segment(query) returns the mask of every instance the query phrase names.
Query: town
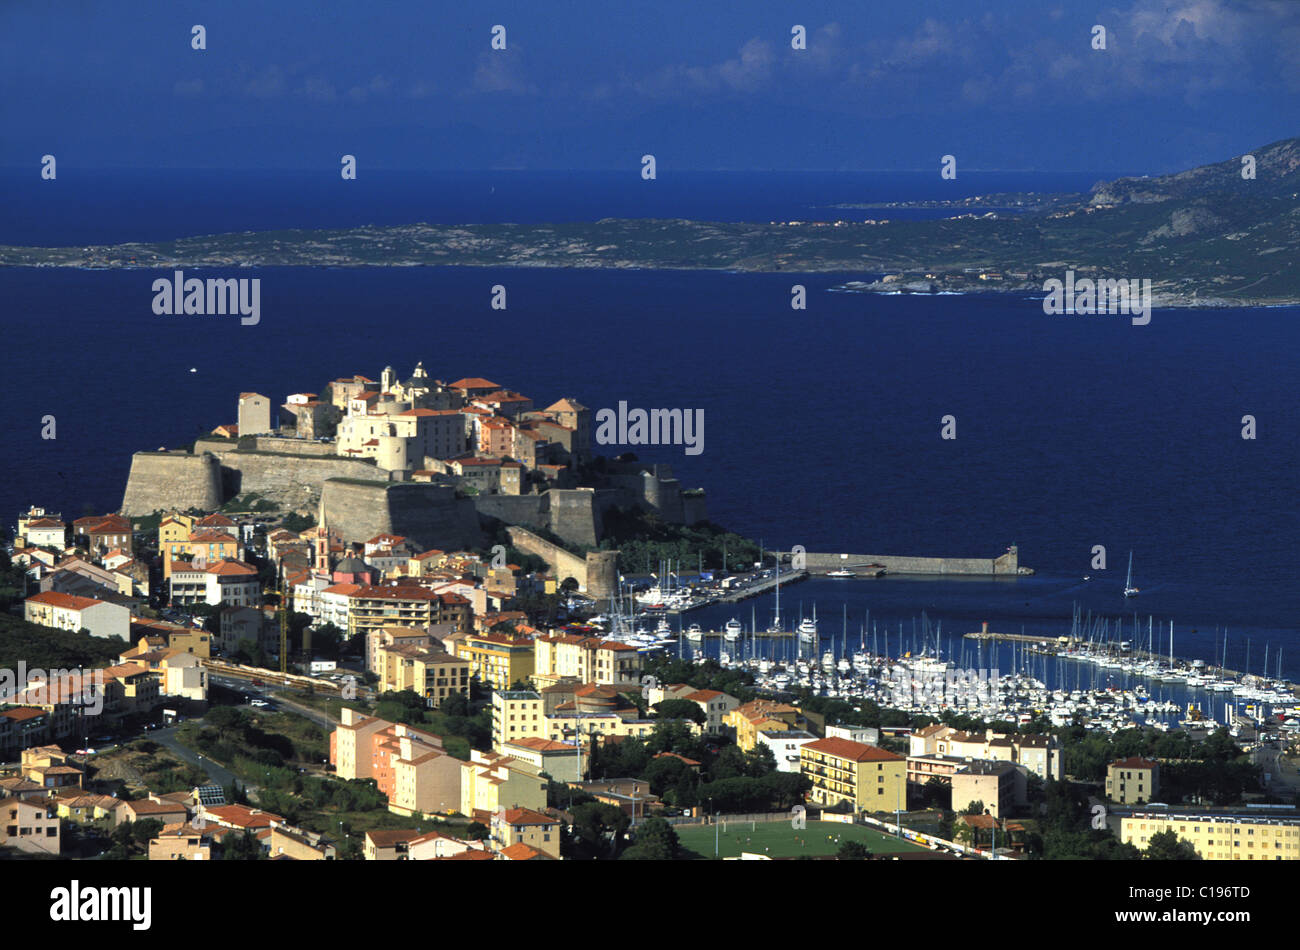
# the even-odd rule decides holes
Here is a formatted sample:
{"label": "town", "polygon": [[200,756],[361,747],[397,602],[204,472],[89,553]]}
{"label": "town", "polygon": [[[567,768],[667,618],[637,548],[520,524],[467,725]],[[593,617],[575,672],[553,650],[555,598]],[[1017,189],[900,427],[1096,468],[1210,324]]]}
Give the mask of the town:
{"label": "town", "polygon": [[[666,466],[592,455],[591,411],[567,395],[538,410],[532,399],[483,378],[437,381],[419,363],[404,381],[388,366],[376,381],[358,374],[328,382],[325,393],[290,393],[274,414],[269,396],[238,393],[235,422],[221,422],[189,447],[136,453],[120,512],[73,518],[37,505],[21,513],[0,567],[0,683],[0,855],[87,859],[498,860],[685,859],[968,860],[1101,859],[1293,860],[1300,857],[1294,774],[1295,695],[1270,682],[1266,698],[1285,713],[1215,722],[1198,713],[1171,727],[1122,716],[1125,701],[1160,712],[1145,690],[1048,689],[1031,664],[1008,675],[962,669],[924,634],[920,650],[861,629],[851,662],[848,642],[819,633],[815,617],[787,629],[780,612],[781,586],[807,577],[808,569],[706,521],[703,490],[684,490]],[[723,632],[681,627],[684,611],[776,590],[773,626],[728,622]],[[1118,648],[1076,625],[1053,649],[1059,657],[1119,666]],[[887,567],[861,564],[807,555],[829,577],[879,577]]]}

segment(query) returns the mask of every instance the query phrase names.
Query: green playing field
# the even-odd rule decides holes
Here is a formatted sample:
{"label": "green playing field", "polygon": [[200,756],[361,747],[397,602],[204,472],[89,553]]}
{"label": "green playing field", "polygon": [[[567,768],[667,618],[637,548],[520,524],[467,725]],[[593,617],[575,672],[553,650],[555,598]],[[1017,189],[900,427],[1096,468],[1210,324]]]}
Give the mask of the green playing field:
{"label": "green playing field", "polygon": [[[795,831],[789,820],[768,822],[729,822],[718,826],[718,857],[736,857],[745,852],[781,857],[835,854],[843,841],[854,840],[863,843],[871,853],[891,853],[909,851],[923,851],[927,849],[864,826],[809,820],[806,829]],[[715,827],[711,825],[676,826],[681,846],[711,859],[715,852]]]}

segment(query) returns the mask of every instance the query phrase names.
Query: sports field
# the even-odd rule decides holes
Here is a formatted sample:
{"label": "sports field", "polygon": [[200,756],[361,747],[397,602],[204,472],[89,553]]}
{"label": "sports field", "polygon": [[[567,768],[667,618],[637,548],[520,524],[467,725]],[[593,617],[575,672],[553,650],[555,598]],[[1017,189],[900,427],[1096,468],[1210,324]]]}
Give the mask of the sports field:
{"label": "sports field", "polygon": [[[794,831],[790,821],[754,822],[742,822],[727,822],[725,828],[718,826],[718,857],[738,857],[743,851],[780,857],[835,854],[843,841],[857,840],[875,854],[911,851],[923,851],[927,849],[867,827],[834,822],[808,821],[806,829]],[[714,858],[715,827],[710,825],[696,826],[676,826],[681,845],[705,858]]]}

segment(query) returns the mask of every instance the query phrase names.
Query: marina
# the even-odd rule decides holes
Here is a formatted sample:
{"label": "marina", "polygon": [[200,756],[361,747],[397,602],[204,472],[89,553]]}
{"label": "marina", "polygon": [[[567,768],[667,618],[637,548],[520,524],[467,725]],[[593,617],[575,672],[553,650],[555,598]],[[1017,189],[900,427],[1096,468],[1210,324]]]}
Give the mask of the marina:
{"label": "marina", "polygon": [[1055,727],[1077,722],[1090,730],[1114,731],[1142,726],[1210,731],[1225,725],[1234,735],[1246,724],[1300,733],[1300,700],[1295,686],[1281,676],[1283,656],[1269,644],[1264,664],[1273,674],[1239,672],[1226,666],[1228,636],[1216,641],[1215,662],[1178,657],[1173,648],[1177,637],[1175,622],[1097,617],[1076,608],[1072,621],[1057,635],[997,632],[982,622],[979,629],[946,634],[944,621],[932,621],[926,611],[907,619],[874,617],[869,609],[850,624],[848,603],[829,618],[800,601],[795,611],[782,612],[775,578],[770,579],[774,597],[770,622],[762,623],[758,605],[721,623],[693,623],[687,628],[663,615],[653,631],[635,619],[620,637],[646,652],[666,652],[696,664],[714,660],[724,667],[752,672],[756,690],[776,697],[792,697],[801,691],[858,704],[868,702],[914,714],[938,716],[948,712],[1021,725],[1042,718]]}

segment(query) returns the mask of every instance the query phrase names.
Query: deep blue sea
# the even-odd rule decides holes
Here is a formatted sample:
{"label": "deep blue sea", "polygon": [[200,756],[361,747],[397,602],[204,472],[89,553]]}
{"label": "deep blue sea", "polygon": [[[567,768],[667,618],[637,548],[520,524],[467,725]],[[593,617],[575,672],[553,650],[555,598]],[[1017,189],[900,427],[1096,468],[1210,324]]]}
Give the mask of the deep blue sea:
{"label": "deep blue sea", "polygon": [[[245,328],[232,318],[157,317],[151,311],[153,273],[0,269],[0,299],[10,357],[11,395],[3,412],[8,476],[0,485],[0,512],[8,526],[25,506],[42,503],[72,517],[119,506],[132,451],[180,444],[234,419],[237,393],[251,389],[281,397],[354,372],[374,376],[389,362],[405,375],[419,359],[438,377],[484,376],[546,404],[568,394],[591,406],[703,408],[704,453],[642,447],[641,458],[671,463],[686,485],[708,488],[710,518],[772,546],[888,554],[995,556],[1014,542],[1037,576],[1012,580],[812,581],[790,589],[782,606],[813,605],[838,629],[844,602],[855,632],[868,609],[882,622],[909,624],[922,610],[949,635],[989,622],[995,630],[1065,633],[1075,604],[1108,616],[1175,621],[1178,654],[1210,659],[1226,626],[1229,667],[1262,669],[1265,643],[1293,679],[1300,675],[1297,478],[1300,467],[1296,308],[1157,312],[1145,328],[1120,317],[1045,317],[1039,300],[999,296],[864,296],[830,291],[858,274],[799,276],[810,296],[807,312],[791,311],[789,273],[424,269],[272,269],[234,274],[262,278],[262,323]],[[626,176],[523,174],[369,176],[350,184],[305,174],[101,173],[79,178],[61,166],[57,183],[0,178],[0,243],[53,245],[160,239],[222,231],[408,222],[538,221],[640,216],[754,220],[900,216],[886,211],[833,211],[834,203],[945,197],[1013,189],[1082,190],[1104,176],[963,175],[959,183],[930,176],[699,174],[648,183]],[[1129,550],[1140,598],[1120,597]],[[493,284],[508,287],[508,311],[488,309]],[[57,416],[57,440],[39,438],[44,414]],[[956,416],[957,440],[940,439],[940,418]],[[1108,571],[1089,566],[1097,544],[1107,547]],[[1258,439],[1240,438],[1245,414],[1257,418]],[[762,622],[771,617],[770,598],[753,602]]]}

